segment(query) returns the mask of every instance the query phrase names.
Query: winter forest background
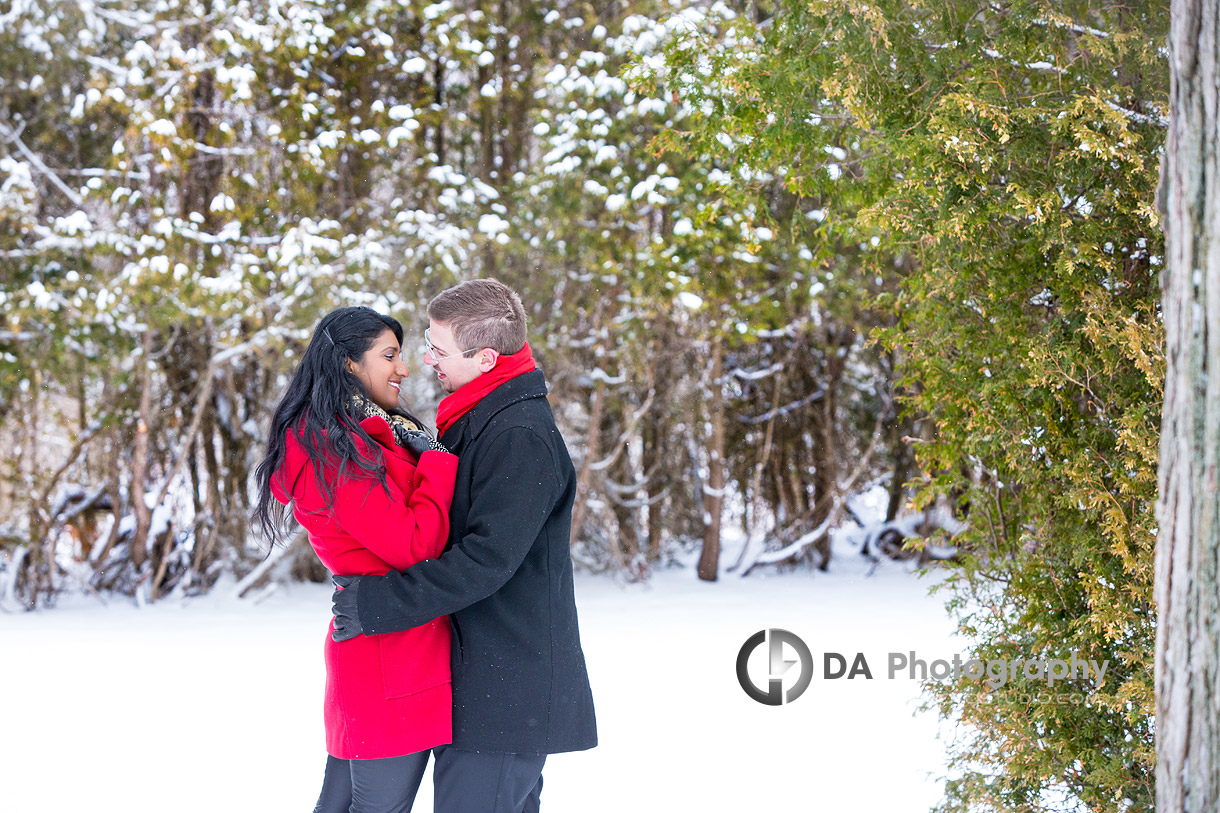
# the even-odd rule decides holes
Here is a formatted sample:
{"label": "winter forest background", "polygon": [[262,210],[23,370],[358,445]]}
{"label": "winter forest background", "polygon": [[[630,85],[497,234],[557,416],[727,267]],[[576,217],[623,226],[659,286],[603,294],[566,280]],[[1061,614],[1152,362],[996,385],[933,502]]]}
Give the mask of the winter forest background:
{"label": "winter forest background", "polygon": [[[9,0],[0,7],[0,600],[8,611],[51,605],[63,590],[121,594],[143,602],[204,592],[227,577],[246,590],[276,580],[325,580],[304,539],[270,554],[250,526],[251,478],[274,404],[317,318],[339,304],[366,304],[397,316],[420,351],[427,300],[458,280],[494,275],[522,292],[531,336],[580,476],[572,552],[578,568],[640,582],[677,560],[698,556],[698,576],[828,566],[830,530],[854,524],[853,496],[886,488],[888,527],[874,529],[871,554],[951,559],[942,591],[975,658],[1083,656],[1112,663],[1106,682],[1082,705],[1030,705],[1030,684],[932,683],[929,701],[973,732],[956,740],[943,811],[1037,809],[1150,810],[1153,802],[1152,560],[1164,355],[1159,303],[1163,240],[1155,196],[1167,122],[1166,4],[1121,0],[812,0],[808,2],[292,0]],[[416,412],[432,414],[441,393],[416,359],[404,395]],[[721,536],[745,538],[733,561],[721,561]]]}

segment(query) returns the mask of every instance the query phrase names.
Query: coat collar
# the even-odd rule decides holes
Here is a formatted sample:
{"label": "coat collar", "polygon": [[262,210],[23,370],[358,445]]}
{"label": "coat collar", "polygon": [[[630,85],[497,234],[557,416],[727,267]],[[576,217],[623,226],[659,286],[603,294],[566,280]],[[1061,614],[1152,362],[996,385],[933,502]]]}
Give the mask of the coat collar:
{"label": "coat collar", "polygon": [[[469,432],[472,437],[478,436],[492,419],[500,412],[512,405],[527,400],[546,397],[548,391],[544,375],[539,368],[507,380],[490,393],[454,425],[446,435],[457,432]],[[448,445],[453,446],[452,440]]]}
{"label": "coat collar", "polygon": [[383,446],[394,448],[395,442],[393,432],[385,419],[377,415],[372,415],[359,421],[360,425],[368,435]]}

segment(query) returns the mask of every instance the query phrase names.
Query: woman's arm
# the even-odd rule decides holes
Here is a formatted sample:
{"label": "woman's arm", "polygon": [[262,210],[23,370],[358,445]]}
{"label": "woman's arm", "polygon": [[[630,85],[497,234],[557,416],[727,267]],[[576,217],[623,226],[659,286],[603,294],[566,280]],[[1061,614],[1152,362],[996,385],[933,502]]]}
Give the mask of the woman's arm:
{"label": "woman's arm", "polygon": [[[457,457],[447,453],[429,451],[421,456],[412,477],[412,488],[409,498],[392,479],[387,479],[385,487],[375,478],[362,472],[335,478],[330,515],[339,528],[376,556],[395,569],[403,569],[422,560],[438,556],[445,547],[449,531],[449,511],[452,500],[457,467]],[[324,511],[319,490],[311,483],[306,483],[305,493],[319,495],[316,506],[302,505],[307,510]],[[313,466],[306,465],[304,471],[305,478],[313,479]],[[332,476],[333,469],[328,467],[327,474]]]}

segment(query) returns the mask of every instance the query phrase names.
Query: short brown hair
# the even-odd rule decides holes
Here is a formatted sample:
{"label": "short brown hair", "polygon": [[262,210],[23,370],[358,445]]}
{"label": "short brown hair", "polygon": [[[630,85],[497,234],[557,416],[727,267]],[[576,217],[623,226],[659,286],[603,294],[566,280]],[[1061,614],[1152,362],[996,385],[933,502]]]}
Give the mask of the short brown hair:
{"label": "short brown hair", "polygon": [[512,289],[495,279],[488,278],[468,281],[442,291],[429,303],[427,311],[430,318],[446,325],[451,329],[460,348],[468,350],[490,348],[502,354],[512,354],[521,350],[526,343],[526,317],[520,297]]}

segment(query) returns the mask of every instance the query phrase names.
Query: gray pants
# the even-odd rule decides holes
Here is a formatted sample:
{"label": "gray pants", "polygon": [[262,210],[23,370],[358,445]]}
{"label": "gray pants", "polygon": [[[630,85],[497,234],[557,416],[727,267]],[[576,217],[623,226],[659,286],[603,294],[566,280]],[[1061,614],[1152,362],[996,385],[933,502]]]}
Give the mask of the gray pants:
{"label": "gray pants", "polygon": [[423,751],[395,758],[356,760],[344,760],[328,755],[323,786],[313,813],[410,813],[431,751]]}
{"label": "gray pants", "polygon": [[432,750],[435,756],[434,775],[435,798],[434,813],[538,813],[542,786],[542,771],[547,755],[519,754],[464,750],[450,746],[440,746]]}

